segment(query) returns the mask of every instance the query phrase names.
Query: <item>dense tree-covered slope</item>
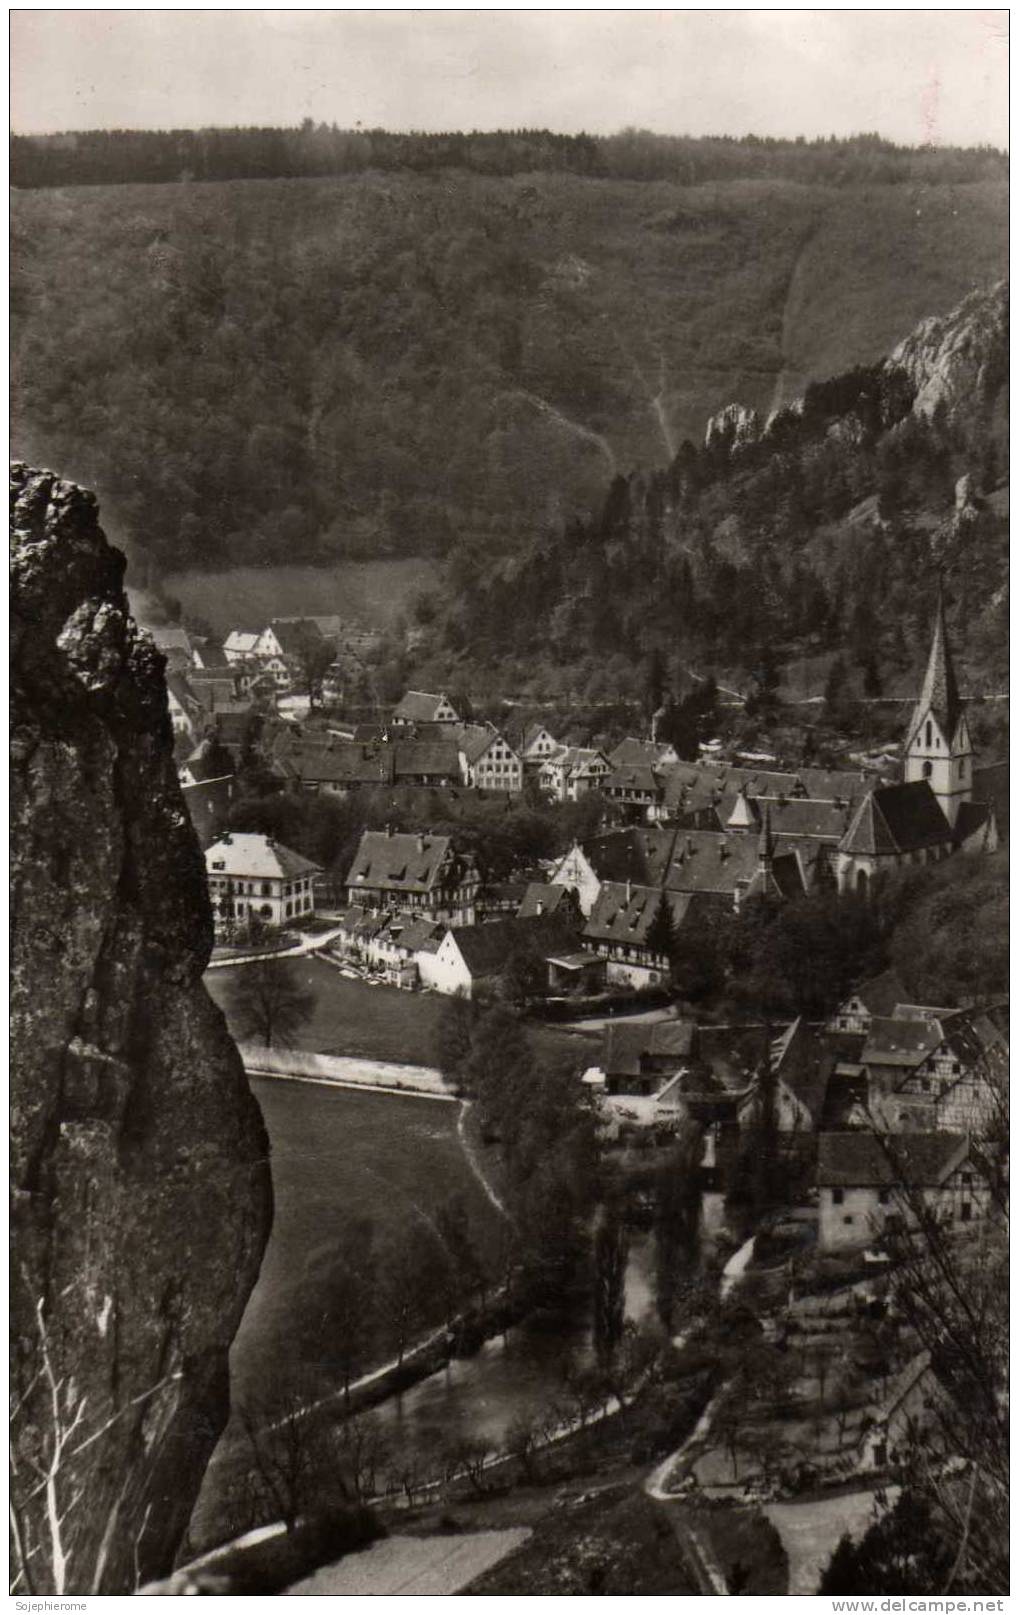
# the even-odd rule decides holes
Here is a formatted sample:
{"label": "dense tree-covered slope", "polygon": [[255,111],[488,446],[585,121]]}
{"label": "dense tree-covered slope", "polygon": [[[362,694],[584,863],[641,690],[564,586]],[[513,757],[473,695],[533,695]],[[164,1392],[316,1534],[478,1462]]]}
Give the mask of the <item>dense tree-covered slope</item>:
{"label": "dense tree-covered slope", "polygon": [[435,173],[456,169],[491,177],[554,172],[601,179],[674,180],[687,185],[743,178],[774,178],[829,185],[914,183],[932,185],[1007,176],[1008,154],[991,147],[899,146],[872,132],[843,137],[799,138],[663,135],[633,126],[612,135],[564,134],[545,129],[428,132],[338,127],[306,119],[298,126],[243,126],[188,129],[104,129],[11,137],[11,181],[20,188],[69,185],[312,177],[395,171]]}
{"label": "dense tree-covered slope", "polygon": [[877,358],[916,324],[1004,272],[1006,187],[992,162],[956,169],[875,152],[876,169],[816,160],[816,180],[745,176],[694,184],[547,172],[485,175],[460,169],[370,171],[326,178],[68,187],[14,193],[14,448],[98,487],[117,535],[150,551],[164,570],[374,554],[440,553],[465,537],[503,554],[571,516],[599,509],[613,474],[669,467],[684,436],[701,441],[706,417],[734,398],[765,413],[816,379]]}
{"label": "dense tree-covered slope", "polygon": [[683,442],[666,470],[615,476],[597,516],[560,523],[498,557],[480,543],[458,545],[447,559],[445,587],[418,609],[426,622],[433,613],[442,644],[469,662],[495,661],[510,680],[538,662],[575,670],[577,683],[602,696],[651,651],[664,671],[695,663],[752,683],[774,684],[779,663],[807,669],[805,695],[823,689],[834,651],[845,659],[829,690],[836,706],[840,681],[869,696],[904,693],[928,644],[930,614],[939,575],[948,583],[953,624],[973,679],[999,693],[1007,676],[1007,286],[971,294],[946,319],[923,321],[887,360],[809,385],[803,398],[765,423],[746,410],[725,410],[712,423],[706,444]]}

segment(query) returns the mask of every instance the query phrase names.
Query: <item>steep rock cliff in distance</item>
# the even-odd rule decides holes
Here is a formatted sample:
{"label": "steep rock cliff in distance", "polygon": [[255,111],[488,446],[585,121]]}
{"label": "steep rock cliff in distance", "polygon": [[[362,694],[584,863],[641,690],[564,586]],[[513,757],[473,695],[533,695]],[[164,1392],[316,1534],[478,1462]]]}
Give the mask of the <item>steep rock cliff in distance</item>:
{"label": "steep rock cliff in distance", "polygon": [[990,288],[973,292],[946,316],[925,318],[889,355],[887,368],[904,370],[915,390],[914,413],[930,415],[942,404],[950,415],[961,409],[970,413],[993,406],[1008,377],[1008,283],[1003,281]]}
{"label": "steep rock cliff in distance", "polygon": [[12,996],[13,1377],[21,1401],[14,1418],[15,1561],[24,1565],[17,1589],[50,1592],[124,1591],[170,1569],[208,1458],[228,1412],[227,1353],[259,1265],[271,1218],[267,1136],[224,1021],[201,984],[213,937],[202,859],[176,783],[161,657],[132,621],[122,589],[124,557],[105,542],[93,496],[51,474],[16,465],[11,472],[13,913]]}

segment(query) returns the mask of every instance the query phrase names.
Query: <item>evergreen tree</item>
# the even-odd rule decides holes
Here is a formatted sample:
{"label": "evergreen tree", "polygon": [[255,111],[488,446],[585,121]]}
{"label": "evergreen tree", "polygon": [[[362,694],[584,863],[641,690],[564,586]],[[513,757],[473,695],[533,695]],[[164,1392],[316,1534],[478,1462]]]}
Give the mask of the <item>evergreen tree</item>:
{"label": "evergreen tree", "polygon": [[954,1559],[942,1533],[936,1528],[928,1502],[906,1489],[892,1508],[885,1511],[857,1544],[847,1534],[842,1537],[822,1575],[818,1591],[823,1595],[857,1595],[934,1594],[943,1592]]}
{"label": "evergreen tree", "polygon": [[604,1209],[595,1232],[593,1255],[593,1330],[596,1356],[602,1369],[610,1367],[622,1340],[625,1315],[625,1281],[629,1247],[629,1237],[617,1204],[611,1204]]}

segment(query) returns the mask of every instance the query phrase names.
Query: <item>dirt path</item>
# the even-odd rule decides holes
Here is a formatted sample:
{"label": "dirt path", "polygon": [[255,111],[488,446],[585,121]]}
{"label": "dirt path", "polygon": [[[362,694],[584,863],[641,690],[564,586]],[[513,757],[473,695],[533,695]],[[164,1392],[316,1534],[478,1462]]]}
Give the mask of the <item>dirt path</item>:
{"label": "dirt path", "polygon": [[507,1208],[494,1189],[485,1174],[472,1143],[466,1132],[466,1120],[473,1103],[470,1099],[462,1101],[457,1124],[457,1132],[463,1153],[469,1167],[489,1201],[504,1218],[509,1219],[510,1215]]}
{"label": "dirt path", "polygon": [[[765,1506],[764,1513],[779,1532],[789,1560],[789,1595],[815,1595],[822,1573],[842,1535],[847,1533],[856,1541],[863,1535],[873,1519],[874,1491],[869,1489],[804,1503],[772,1503]],[[886,1494],[892,1503],[898,1494],[898,1488],[889,1488]]]}
{"label": "dirt path", "polygon": [[288,1595],[326,1595],[337,1596],[398,1595],[440,1596],[454,1594],[522,1544],[531,1535],[530,1528],[519,1527],[501,1530],[427,1537],[391,1536],[363,1551],[348,1555],[337,1563],[323,1568],[286,1590]]}

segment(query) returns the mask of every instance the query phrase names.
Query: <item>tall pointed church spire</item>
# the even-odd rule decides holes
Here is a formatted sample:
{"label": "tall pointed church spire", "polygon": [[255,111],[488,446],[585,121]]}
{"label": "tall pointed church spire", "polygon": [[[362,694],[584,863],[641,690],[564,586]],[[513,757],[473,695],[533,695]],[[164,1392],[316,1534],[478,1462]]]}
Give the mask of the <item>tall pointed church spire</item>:
{"label": "tall pointed church spire", "polygon": [[926,781],[937,799],[950,825],[954,827],[962,804],[970,800],[972,792],[972,747],[964,710],[959,694],[946,627],[943,588],[939,585],[930,653],[922,688],[910,720],[904,751],[904,783],[909,784]]}
{"label": "tall pointed church spire", "polygon": [[925,676],[914,716],[914,723],[918,723],[929,714],[937,720],[947,741],[951,743],[962,711],[945,621],[943,584],[939,581],[931,647]]}
{"label": "tall pointed church spire", "polygon": [[760,832],[758,840],[758,864],[760,869],[764,871],[770,871],[774,853],[774,843],[771,825],[771,819],[770,804],[765,803]]}

